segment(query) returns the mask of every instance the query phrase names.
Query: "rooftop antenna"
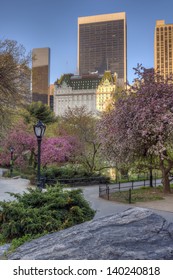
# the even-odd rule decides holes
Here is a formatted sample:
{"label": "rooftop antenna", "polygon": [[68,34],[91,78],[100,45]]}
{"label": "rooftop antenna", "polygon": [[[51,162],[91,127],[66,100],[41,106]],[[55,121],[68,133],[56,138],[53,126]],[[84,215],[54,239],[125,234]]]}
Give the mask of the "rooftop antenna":
{"label": "rooftop antenna", "polygon": [[68,68],[68,59],[66,62],[66,72],[67,74],[69,69]]}

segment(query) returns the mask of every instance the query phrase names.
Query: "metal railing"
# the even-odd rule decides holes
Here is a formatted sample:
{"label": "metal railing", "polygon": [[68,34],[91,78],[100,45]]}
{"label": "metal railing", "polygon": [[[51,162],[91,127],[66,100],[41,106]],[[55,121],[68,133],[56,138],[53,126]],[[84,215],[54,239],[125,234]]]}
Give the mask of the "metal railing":
{"label": "metal railing", "polygon": [[[133,181],[125,183],[118,182],[117,184],[109,185],[107,184],[104,186],[99,185],[99,197],[102,197],[108,200],[110,200],[110,194],[117,192],[121,193],[121,195],[125,197],[125,201],[126,199],[130,204],[131,202],[132,194],[132,190],[137,189],[138,189],[141,187],[145,187],[150,186],[150,181],[148,180],[144,180],[142,181]],[[161,179],[155,179],[154,182],[154,187],[161,184]],[[125,193],[126,190],[126,195]],[[128,196],[127,194],[128,192]]]}
{"label": "metal railing", "polygon": [[99,197],[106,198],[104,199],[110,200],[110,194],[112,193],[119,192],[119,193],[121,192],[125,199],[126,201],[127,199],[130,204],[131,202],[131,189],[126,189],[128,188],[126,186],[124,190],[125,191],[129,190],[128,191],[128,195],[129,196],[125,195],[125,192],[123,193],[122,187],[121,190],[117,187],[118,188],[110,188],[106,183],[106,186],[99,186]]}
{"label": "metal railing", "polygon": [[92,185],[97,184],[105,184],[107,183],[107,179],[105,177],[101,177],[102,176],[98,177],[93,177],[71,178],[70,179],[64,178],[59,179],[53,178],[54,179],[46,178],[44,180],[44,186],[45,184],[50,185],[55,185],[56,183],[65,184],[69,185],[70,187],[81,186]]}

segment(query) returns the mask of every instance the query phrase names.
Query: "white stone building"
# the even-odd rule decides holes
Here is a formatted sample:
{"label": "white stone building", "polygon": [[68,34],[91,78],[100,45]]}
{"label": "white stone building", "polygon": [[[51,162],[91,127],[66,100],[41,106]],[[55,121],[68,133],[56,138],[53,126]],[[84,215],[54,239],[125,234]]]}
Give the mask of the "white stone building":
{"label": "white stone building", "polygon": [[60,116],[61,116],[69,109],[67,108],[72,108],[85,106],[89,112],[90,111],[96,114],[96,90],[94,89],[83,89],[73,90],[73,88],[69,86],[65,83],[64,83],[59,87],[55,87],[54,98],[54,109],[55,115]]}
{"label": "white stone building", "polygon": [[97,73],[80,76],[76,76],[72,74],[67,74],[61,77],[59,84],[54,85],[54,111],[56,116],[63,116],[66,111],[70,108],[81,107],[85,106],[87,110],[93,112],[91,113],[97,114],[97,112],[104,111],[106,107],[112,100],[113,95],[115,92],[117,86],[116,84],[117,78],[116,74],[112,75],[110,71],[105,71],[106,76],[102,75],[95,74]]}

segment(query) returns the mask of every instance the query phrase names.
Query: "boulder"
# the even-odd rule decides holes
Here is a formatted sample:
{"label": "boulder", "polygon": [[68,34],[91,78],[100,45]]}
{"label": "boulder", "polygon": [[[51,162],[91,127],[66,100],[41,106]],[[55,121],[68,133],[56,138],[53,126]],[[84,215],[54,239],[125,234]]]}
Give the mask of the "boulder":
{"label": "boulder", "polygon": [[0,247],[0,260],[5,259],[6,259],[6,254],[8,250],[9,249],[11,244],[5,244],[1,246]]}
{"label": "boulder", "polygon": [[26,243],[17,248],[15,252],[9,255],[8,254],[8,259],[15,260],[84,260],[138,260],[158,259],[173,260],[173,224],[168,223],[165,219],[149,210],[141,208],[131,208],[119,214],[104,217],[77,225],[67,229],[47,235]]}

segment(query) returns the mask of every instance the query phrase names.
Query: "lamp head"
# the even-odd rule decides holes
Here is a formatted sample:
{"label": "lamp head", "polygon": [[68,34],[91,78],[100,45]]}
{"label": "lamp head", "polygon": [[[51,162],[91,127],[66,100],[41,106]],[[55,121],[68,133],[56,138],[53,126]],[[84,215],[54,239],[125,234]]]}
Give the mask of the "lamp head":
{"label": "lamp head", "polygon": [[14,151],[14,149],[11,145],[10,147],[10,152],[13,153]]}
{"label": "lamp head", "polygon": [[40,139],[42,138],[45,132],[46,128],[46,126],[39,120],[36,125],[33,126],[34,130],[34,132],[37,138]]}

